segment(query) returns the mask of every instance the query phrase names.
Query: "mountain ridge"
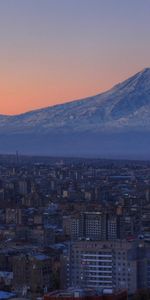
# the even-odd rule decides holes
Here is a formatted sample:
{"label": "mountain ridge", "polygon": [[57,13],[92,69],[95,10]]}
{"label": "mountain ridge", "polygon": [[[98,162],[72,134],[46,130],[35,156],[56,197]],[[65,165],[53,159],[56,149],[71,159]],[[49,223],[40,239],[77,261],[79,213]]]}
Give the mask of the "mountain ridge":
{"label": "mountain ridge", "polygon": [[[33,148],[39,152],[46,151],[50,154],[53,147],[53,153],[60,152],[68,152],[72,153],[72,149],[78,153],[82,152],[84,147],[89,147],[93,153],[100,153],[103,146],[103,152],[112,146],[112,152],[119,151],[123,151],[122,146],[124,142],[122,135],[127,139],[127,135],[129,135],[130,144],[132,144],[132,153],[134,149],[133,139],[137,145],[138,135],[141,144],[141,133],[145,139],[143,146],[149,149],[150,145],[149,137],[150,127],[150,68],[146,68],[122,82],[116,85],[112,89],[97,95],[93,96],[39,109],[12,116],[0,115],[0,138],[3,144],[0,148],[0,151],[5,151],[13,149],[19,149],[24,151],[25,147],[19,145],[26,143],[26,151],[32,152]],[[68,150],[64,147],[64,143],[68,146]],[[91,140],[93,144],[93,148],[91,149]],[[126,143],[127,146],[130,150],[129,143]]]}
{"label": "mountain ridge", "polygon": [[63,103],[51,105],[44,107],[32,109],[21,113],[13,114],[1,114],[0,112],[0,117],[16,117],[22,115],[24,115],[30,113],[47,109],[54,108],[59,107],[57,106],[62,106],[76,102],[85,101],[90,98],[96,97],[100,95],[102,95],[109,92],[118,87],[129,80],[130,80],[135,77],[135,76],[144,74],[145,72],[149,72],[150,75],[150,67],[145,67],[147,68],[143,68],[140,72],[138,72],[134,75],[133,75],[126,79],[122,82],[120,82],[116,84],[112,87],[105,91],[94,95],[89,96],[76,99],[69,101],[67,101]]}

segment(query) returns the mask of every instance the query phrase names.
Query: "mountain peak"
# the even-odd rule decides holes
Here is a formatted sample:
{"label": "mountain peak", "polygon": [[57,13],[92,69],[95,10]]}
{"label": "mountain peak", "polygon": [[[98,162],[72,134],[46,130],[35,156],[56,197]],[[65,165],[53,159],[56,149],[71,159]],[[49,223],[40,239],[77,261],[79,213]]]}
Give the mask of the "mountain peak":
{"label": "mountain peak", "polygon": [[140,72],[138,78],[139,76],[139,81],[143,82],[144,84],[144,82],[147,83],[147,84],[149,88],[150,91],[150,68],[146,68],[144,69]]}
{"label": "mountain peak", "polygon": [[145,78],[149,77],[148,78],[150,77],[150,68],[145,68],[138,73],[135,75],[143,76]]}
{"label": "mountain peak", "polygon": [[144,68],[144,69],[134,75],[130,77],[126,80],[119,84],[115,86],[115,90],[121,91],[125,94],[127,95],[127,94],[132,92],[133,93],[137,93],[138,91],[138,94],[147,93],[150,95],[150,68]]}
{"label": "mountain peak", "polygon": [[8,117],[0,115],[0,132],[8,131],[11,132],[28,132],[32,131],[37,133],[42,131],[46,132],[57,131],[60,129],[62,131],[82,131],[87,130],[100,131],[111,127],[115,128],[126,127],[140,127],[146,126],[148,129],[150,125],[150,68],[147,67],[121,83],[115,86],[110,90],[95,96],[54,106],[36,110],[28,112],[24,114]]}
{"label": "mountain peak", "polygon": [[[77,150],[80,154],[85,149],[90,149],[89,154],[96,150],[99,154],[103,146],[104,154],[109,148],[111,149],[114,142],[112,136],[116,138],[116,143],[114,147],[114,151],[118,151],[118,145],[120,145],[120,151],[125,151],[124,148],[128,149],[128,133],[131,134],[130,141],[133,137],[133,150],[141,146],[141,151],[145,151],[146,147],[150,150],[149,132],[150,134],[150,68],[145,68],[133,76],[106,92],[95,96],[51,107],[49,107],[19,115],[7,117],[0,115],[0,151],[4,150],[8,152],[17,150],[25,152],[24,146],[27,152],[43,153],[47,151],[52,151],[48,153],[71,153]],[[142,137],[145,136],[144,147],[142,144]],[[126,140],[125,146],[121,145]],[[141,143],[138,142],[141,138]]]}
{"label": "mountain peak", "polygon": [[150,67],[147,67],[145,68],[140,72],[143,73],[150,73]]}

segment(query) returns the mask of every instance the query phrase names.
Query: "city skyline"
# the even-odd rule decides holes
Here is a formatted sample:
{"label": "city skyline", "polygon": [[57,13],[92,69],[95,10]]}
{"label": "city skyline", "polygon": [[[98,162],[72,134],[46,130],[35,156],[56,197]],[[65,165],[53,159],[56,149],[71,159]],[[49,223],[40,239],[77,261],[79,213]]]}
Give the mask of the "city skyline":
{"label": "city skyline", "polygon": [[21,1],[15,0],[12,2],[6,0],[0,2],[0,20],[1,52],[0,60],[1,64],[0,75],[1,82],[0,89],[0,114],[19,114],[30,110],[62,103],[76,99],[82,98],[103,92],[125,79],[146,67],[150,66],[149,54],[150,46],[150,42],[148,38],[150,22],[149,15],[150,3],[137,0],[129,1],[120,4],[120,0],[115,0],[111,2],[107,0],[81,1],[77,0],[76,2],[66,0],[58,4],[58,1],[37,1],[33,0]]}

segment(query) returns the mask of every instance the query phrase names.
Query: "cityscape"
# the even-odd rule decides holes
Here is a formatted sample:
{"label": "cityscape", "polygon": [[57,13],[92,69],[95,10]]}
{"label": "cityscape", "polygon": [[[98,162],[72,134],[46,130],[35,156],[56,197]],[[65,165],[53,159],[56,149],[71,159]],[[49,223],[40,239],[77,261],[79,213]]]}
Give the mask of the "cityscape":
{"label": "cityscape", "polygon": [[150,1],[132,0],[0,0],[0,300],[150,300]]}
{"label": "cityscape", "polygon": [[136,299],[137,290],[146,290],[150,289],[150,162],[144,161],[103,160],[99,159],[35,157],[22,156],[18,154],[9,156],[0,155],[0,201],[1,205],[0,212],[0,289],[11,299],[15,297],[30,299],[53,299],[59,297],[83,298],[88,297],[100,299]]}

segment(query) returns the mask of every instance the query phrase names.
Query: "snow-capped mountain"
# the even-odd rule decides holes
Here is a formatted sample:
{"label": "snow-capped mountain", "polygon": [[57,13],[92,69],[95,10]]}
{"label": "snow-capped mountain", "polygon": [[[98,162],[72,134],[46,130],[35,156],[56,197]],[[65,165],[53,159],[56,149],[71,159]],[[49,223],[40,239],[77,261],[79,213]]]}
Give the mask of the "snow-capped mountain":
{"label": "snow-capped mountain", "polygon": [[[113,151],[121,149],[127,136],[132,136],[131,141],[135,139],[135,142],[146,135],[147,147],[150,147],[149,135],[150,131],[150,68],[146,68],[140,72],[123,82],[117,85],[107,92],[88,98],[33,111],[14,116],[8,116],[0,115],[0,136],[2,143],[0,146],[0,151],[5,151],[10,152],[16,149],[24,150],[29,153],[32,152],[52,154],[58,153],[63,154],[77,152],[75,154],[86,153],[91,147],[92,142],[94,152],[89,151],[90,154],[94,153],[101,154],[100,149],[104,147],[103,152],[110,152],[110,146]],[[125,139],[119,140],[119,135],[122,139],[122,133]],[[115,139],[117,143],[115,147],[113,146]],[[130,147],[127,144],[128,152]]]}

